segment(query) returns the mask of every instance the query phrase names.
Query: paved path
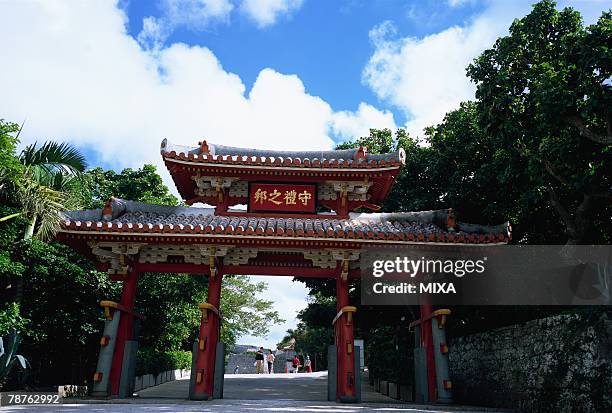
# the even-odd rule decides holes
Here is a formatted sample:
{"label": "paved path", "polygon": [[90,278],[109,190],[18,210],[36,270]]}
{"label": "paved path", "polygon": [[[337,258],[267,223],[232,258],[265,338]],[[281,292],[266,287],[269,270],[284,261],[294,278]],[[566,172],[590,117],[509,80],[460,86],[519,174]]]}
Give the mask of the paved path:
{"label": "paved path", "polygon": [[[279,374],[253,374],[225,375],[224,388],[224,399],[255,400],[278,400],[283,399],[315,401],[327,401],[327,372],[318,372],[317,373]],[[184,399],[188,398],[189,377],[145,389],[139,392],[139,398],[163,398]]]}
{"label": "paved path", "polygon": [[327,371],[308,374],[234,375],[225,375],[224,399],[204,402],[187,401],[189,381],[188,377],[140,391],[138,398],[106,400],[83,400],[61,405],[0,407],[0,413],[9,412],[17,413],[28,412],[42,413],[61,412],[137,413],[205,412],[209,413],[224,412],[228,413],[247,412],[261,413],[276,412],[331,413],[365,413],[376,412],[380,413],[459,412],[482,412],[488,410],[450,406],[427,406],[402,403],[373,391],[364,379],[362,387],[362,403],[357,405],[327,402]]}
{"label": "paved path", "polygon": [[215,400],[206,402],[156,400],[152,399],[149,403],[138,402],[122,403],[117,402],[101,404],[70,404],[50,406],[36,406],[0,407],[0,412],[23,413],[27,412],[40,413],[59,413],[85,412],[108,413],[178,413],[195,412],[218,413],[236,413],[245,412],[260,413],[283,412],[312,413],[422,413],[465,412],[483,412],[487,410],[479,410],[432,406],[377,404],[342,405],[328,402],[316,402],[288,400]]}
{"label": "paved path", "polygon": [[[224,399],[253,400],[286,400],[327,401],[327,372],[316,372],[314,373],[280,374],[259,375],[255,374],[225,375],[224,388]],[[188,395],[189,378],[185,377],[179,380],[148,388],[139,392],[139,398],[144,399],[187,399]],[[364,378],[362,388],[362,402],[386,402],[397,403],[397,401],[374,391],[368,384]]]}

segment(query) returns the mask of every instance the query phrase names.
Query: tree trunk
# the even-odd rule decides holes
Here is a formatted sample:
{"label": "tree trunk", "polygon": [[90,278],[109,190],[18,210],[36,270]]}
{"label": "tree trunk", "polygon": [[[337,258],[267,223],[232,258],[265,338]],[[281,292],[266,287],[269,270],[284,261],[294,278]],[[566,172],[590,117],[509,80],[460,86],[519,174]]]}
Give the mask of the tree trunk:
{"label": "tree trunk", "polygon": [[[24,281],[22,276],[17,279],[15,283],[15,301],[19,306],[23,299],[23,295]],[[28,240],[32,238],[34,233],[34,229],[36,224],[36,215],[29,222],[24,235],[23,240]]]}
{"label": "tree trunk", "polygon": [[561,202],[552,188],[548,188],[551,203],[560,216],[566,227],[567,240],[566,245],[582,245],[587,240],[588,232],[592,223],[593,210],[595,202],[595,196],[588,194],[584,194],[582,202],[578,206],[572,215]]}
{"label": "tree trunk", "polygon": [[34,231],[37,219],[36,220],[36,215],[34,215],[29,222],[24,235],[24,240],[27,240],[32,238],[34,234]]}

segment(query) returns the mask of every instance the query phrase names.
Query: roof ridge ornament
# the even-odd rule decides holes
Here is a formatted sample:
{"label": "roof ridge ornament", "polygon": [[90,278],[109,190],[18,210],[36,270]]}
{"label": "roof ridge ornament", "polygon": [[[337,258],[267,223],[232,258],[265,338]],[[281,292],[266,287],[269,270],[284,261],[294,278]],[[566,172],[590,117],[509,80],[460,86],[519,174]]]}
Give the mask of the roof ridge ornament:
{"label": "roof ridge ornament", "polygon": [[357,161],[361,160],[365,160],[367,155],[368,147],[366,146],[359,145],[359,146],[354,156],[354,160]]}
{"label": "roof ridge ornament", "polygon": [[125,201],[115,197],[111,196],[105,204],[102,210],[102,222],[109,222],[121,215],[126,211],[126,206]]}
{"label": "roof ridge ornament", "polygon": [[201,140],[203,141],[198,142],[198,144],[200,148],[200,152],[201,156],[203,154],[209,155],[210,153],[210,149],[208,144],[206,140]]}

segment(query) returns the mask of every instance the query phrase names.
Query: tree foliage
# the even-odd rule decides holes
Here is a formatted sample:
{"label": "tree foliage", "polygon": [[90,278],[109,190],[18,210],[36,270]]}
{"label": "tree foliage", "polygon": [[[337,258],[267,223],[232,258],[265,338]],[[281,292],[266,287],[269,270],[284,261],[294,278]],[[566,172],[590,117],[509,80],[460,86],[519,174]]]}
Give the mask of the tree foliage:
{"label": "tree foliage", "polygon": [[165,186],[154,165],[146,164],[141,168],[136,170],[127,168],[118,173],[112,170],[104,170],[99,167],[88,170],[85,177],[87,190],[86,203],[86,208],[101,208],[108,199],[114,197],[154,204],[165,205],[179,205],[178,199],[170,193],[169,189]]}
{"label": "tree foliage", "polygon": [[5,200],[8,194],[3,189],[15,182],[21,174],[23,165],[15,155],[18,142],[19,125],[0,119],[0,193]]}
{"label": "tree foliage", "polygon": [[[30,223],[25,214],[19,214],[0,223],[0,335],[16,331],[24,338],[20,350],[31,362],[32,368],[28,379],[31,385],[67,383],[81,384],[91,377],[98,356],[100,332],[103,326],[103,313],[98,303],[104,299],[119,300],[120,284],[110,281],[106,273],[96,271],[94,264],[64,245],[35,239],[23,240],[23,235]],[[199,328],[200,314],[198,304],[205,300],[207,292],[207,277],[182,274],[143,274],[138,285],[136,309],[148,316],[141,329],[141,354],[158,355],[139,366],[164,365],[184,365],[184,350],[190,350]],[[126,169],[119,173],[96,168],[85,173],[69,189],[73,200],[91,208],[101,207],[110,196],[174,206],[179,202],[169,191],[151,164],[138,170]],[[247,277],[225,277],[223,285],[223,302],[221,308],[224,318],[222,339],[232,345],[242,334],[265,335],[271,325],[282,321],[277,313],[271,309],[271,302],[261,298],[265,284],[250,282]],[[67,146],[46,144],[41,147],[29,147],[20,158],[16,151],[18,126],[1,122],[0,157],[4,160],[2,166],[2,184],[15,188],[29,164],[41,166],[36,168],[41,174],[54,170],[57,158],[74,156]],[[0,216],[10,216],[24,207],[19,198],[6,191],[0,206]],[[15,303],[13,290],[21,282],[23,291],[21,304]],[[76,157],[74,167],[81,161]]]}
{"label": "tree foliage", "polygon": [[[604,12],[596,24],[584,28],[579,14],[572,9],[556,10],[554,2],[544,0],[534,5],[532,12],[512,24],[509,35],[500,38],[491,49],[484,51],[466,71],[477,87],[476,101],[463,103],[446,115],[440,124],[425,128],[425,141],[421,145],[404,130],[372,129],[369,135],[338,145],[338,149],[367,146],[370,153],[392,152],[402,147],[406,152],[406,164],[382,207],[382,211],[412,211],[447,208],[454,208],[462,221],[484,224],[496,224],[509,220],[513,227],[513,242],[531,244],[596,243],[609,244],[612,232],[611,129],[611,62],[610,41],[612,37],[611,12]],[[402,320],[415,320],[419,308],[364,307],[359,304],[359,296],[353,291],[350,303],[359,305],[355,333],[365,339],[373,374],[395,379],[396,347],[399,335],[393,332]],[[544,307],[500,308],[460,307],[453,310],[448,329],[450,336],[472,333],[548,315],[561,311],[582,311],[575,308]],[[320,313],[316,302],[302,312],[300,328],[291,332],[295,337],[319,326],[317,318],[308,316]],[[297,278],[308,286],[312,295],[335,296],[334,282],[319,282]],[[403,349],[400,354],[409,354],[409,350]],[[413,346],[409,339],[404,345]]]}
{"label": "tree foliage", "polygon": [[[140,346],[149,347],[160,353],[168,350],[190,350],[198,332],[200,317],[198,304],[206,300],[208,280],[205,276],[197,275],[161,273],[142,274],[138,283],[136,307],[146,315],[147,319],[142,325]],[[272,302],[261,298],[266,283],[253,283],[245,276],[228,276],[223,279],[221,309],[224,319],[221,332],[221,338],[227,345],[234,345],[241,335],[265,336],[270,326],[283,321],[277,312],[272,310]],[[165,205],[178,205],[178,200],[165,186],[153,165],[145,165],[140,170],[125,169],[119,173],[95,168],[87,172],[85,177],[89,190],[89,208],[99,208],[112,196],[135,201]]]}
{"label": "tree foliage", "polygon": [[289,329],[281,341],[277,345],[278,348],[282,348],[288,345],[291,339],[295,339],[295,350],[299,353],[310,356],[313,363],[313,369],[320,370],[325,370],[327,367],[327,350],[329,345],[333,343],[333,331],[331,323],[336,313],[335,308],[335,299],[319,294],[311,294],[308,306],[297,314],[298,324],[294,329]]}
{"label": "tree foliage", "polygon": [[467,73],[477,86],[476,98],[479,121],[495,149],[500,152],[518,153],[527,172],[523,177],[530,188],[545,195],[564,225],[567,235],[567,242],[571,244],[597,242],[603,237],[609,240],[612,193],[612,87],[610,80],[612,73],[612,52],[609,47],[612,34],[612,12],[604,12],[596,24],[584,28],[579,12],[569,8],[558,11],[553,1],[544,0],[534,5],[532,12],[511,24],[509,35],[499,38],[491,49],[484,51],[468,68]]}
{"label": "tree foliage", "polygon": [[268,333],[271,326],[284,322],[277,311],[273,310],[273,301],[262,298],[267,286],[265,282],[251,282],[247,276],[226,276],[223,281],[221,294],[222,296],[220,309],[224,318],[222,323],[221,338],[228,345],[236,344],[239,337],[246,335],[264,337]]}
{"label": "tree foliage", "polygon": [[[7,166],[0,171],[0,189],[3,193],[3,198],[10,204],[17,207],[18,211],[0,218],[1,222],[21,215],[28,221],[23,238],[27,239],[36,236],[41,239],[50,239],[58,229],[62,211],[68,208],[79,206],[75,196],[80,186],[78,179],[86,167],[85,159],[76,148],[66,143],[60,143],[49,141],[38,147],[36,143],[26,146],[16,158],[14,154],[20,129],[16,129],[16,125],[2,123],[0,130],[3,142],[2,157],[7,159]],[[22,164],[18,168],[17,163]]]}

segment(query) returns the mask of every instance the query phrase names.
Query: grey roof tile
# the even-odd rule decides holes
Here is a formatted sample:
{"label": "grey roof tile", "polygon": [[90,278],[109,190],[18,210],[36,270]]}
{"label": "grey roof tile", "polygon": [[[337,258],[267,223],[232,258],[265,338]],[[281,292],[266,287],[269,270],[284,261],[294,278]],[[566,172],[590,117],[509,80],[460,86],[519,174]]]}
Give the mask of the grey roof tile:
{"label": "grey roof tile", "polygon": [[326,214],[316,218],[305,217],[283,218],[256,216],[214,215],[214,208],[180,207],[153,205],[136,202],[112,199],[104,209],[73,211],[64,212],[63,229],[82,232],[93,231],[105,231],[131,233],[149,233],[217,234],[268,236],[307,237],[346,239],[398,240],[434,242],[509,242],[511,229],[508,223],[495,226],[486,226],[457,222],[454,228],[446,228],[447,223],[443,218],[449,214],[449,210],[380,214],[351,214],[350,219],[340,219]]}

